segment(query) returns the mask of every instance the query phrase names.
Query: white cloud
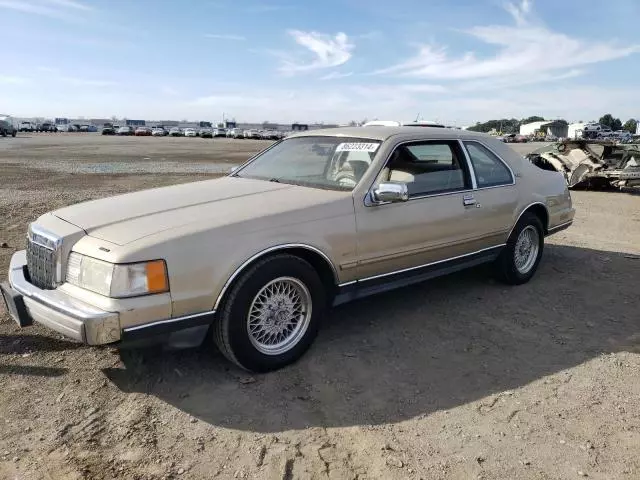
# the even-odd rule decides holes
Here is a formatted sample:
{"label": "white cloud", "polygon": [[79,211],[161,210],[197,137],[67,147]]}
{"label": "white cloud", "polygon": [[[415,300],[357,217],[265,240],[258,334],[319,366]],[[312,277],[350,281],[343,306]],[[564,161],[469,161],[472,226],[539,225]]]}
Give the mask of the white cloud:
{"label": "white cloud", "polygon": [[23,2],[22,0],[0,0],[0,8],[3,8],[29,14],[47,16],[57,18],[61,18],[60,12],[59,12],[52,8],[39,4]]}
{"label": "white cloud", "polygon": [[216,39],[224,40],[241,41],[245,41],[246,37],[240,35],[226,34],[212,34],[208,33],[203,35],[205,38]]}
{"label": "white cloud", "polygon": [[10,0],[0,0],[0,10],[1,8],[17,11],[26,14],[42,16],[61,20],[74,21],[78,21],[79,18],[76,14],[80,11],[89,11],[94,9],[76,0],[42,0],[38,1]]}
{"label": "white cloud", "polygon": [[178,90],[170,86],[162,86],[160,90],[162,94],[170,96],[177,96],[181,93]]}
{"label": "white cloud", "polygon": [[54,67],[43,66],[39,66],[35,68],[39,71],[47,73],[56,73],[60,71],[58,69]]}
{"label": "white cloud", "polygon": [[342,73],[333,71],[321,77],[320,76],[320,80],[331,80],[349,77],[353,75],[353,72],[348,72]]}
{"label": "white cloud", "polygon": [[506,2],[504,7],[507,11],[514,19],[517,25],[522,26],[528,23],[528,17],[531,12],[532,2],[531,0],[522,0],[520,4],[515,4],[511,2]]}
{"label": "white cloud", "polygon": [[505,6],[515,19],[518,26],[495,25],[473,27],[465,32],[486,45],[497,47],[498,51],[492,56],[480,58],[475,52],[469,52],[457,57],[450,56],[446,47],[432,45],[422,45],[414,58],[374,73],[383,74],[394,74],[402,76],[427,79],[466,80],[485,78],[500,78],[506,76],[519,76],[526,80],[528,76],[549,72],[570,69],[577,67],[626,57],[640,51],[640,44],[628,46],[620,46],[610,42],[594,41],[575,38],[560,32],[555,32],[544,26],[530,24],[531,4],[528,0],[523,0],[519,6],[509,3]]}
{"label": "white cloud", "polygon": [[72,76],[60,76],[55,78],[56,81],[66,84],[81,87],[110,87],[118,85],[116,82],[111,81],[76,77]]}
{"label": "white cloud", "polygon": [[267,4],[257,4],[255,5],[249,6],[244,9],[245,12],[255,14],[268,13],[286,10],[293,8],[292,6],[283,5]]}
{"label": "white cloud", "polygon": [[6,75],[0,74],[0,84],[22,85],[30,82],[30,79],[23,77],[16,76],[10,75]]}
{"label": "white cloud", "polygon": [[56,6],[73,9],[86,11],[93,10],[93,8],[81,2],[74,0],[46,0],[47,3],[53,4]]}
{"label": "white cloud", "polygon": [[354,45],[349,42],[348,36],[344,33],[340,32],[333,36],[328,35],[315,32],[307,32],[296,30],[292,30],[288,32],[298,44],[306,48],[313,54],[311,59],[307,59],[302,61],[287,54],[280,54],[282,62],[280,69],[281,73],[292,74],[314,70],[335,67],[344,64],[349,61],[352,56]]}

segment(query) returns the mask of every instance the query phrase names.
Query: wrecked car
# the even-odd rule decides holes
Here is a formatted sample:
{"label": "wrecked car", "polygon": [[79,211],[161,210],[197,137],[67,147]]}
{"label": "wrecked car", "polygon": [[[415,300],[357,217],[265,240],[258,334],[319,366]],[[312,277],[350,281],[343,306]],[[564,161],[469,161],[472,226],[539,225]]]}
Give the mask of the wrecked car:
{"label": "wrecked car", "polygon": [[603,188],[610,187],[617,188],[640,187],[640,144],[617,144],[607,141],[592,141],[579,139],[560,142],[539,149],[527,155],[527,159],[540,168],[563,173],[569,187]]}

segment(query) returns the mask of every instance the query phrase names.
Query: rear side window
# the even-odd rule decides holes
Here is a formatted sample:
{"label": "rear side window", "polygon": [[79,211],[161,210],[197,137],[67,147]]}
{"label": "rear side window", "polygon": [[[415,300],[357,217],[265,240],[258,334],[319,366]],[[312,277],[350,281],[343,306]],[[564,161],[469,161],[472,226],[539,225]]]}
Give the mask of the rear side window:
{"label": "rear side window", "polygon": [[464,142],[466,147],[472,164],[475,171],[478,188],[482,188],[513,184],[513,179],[512,174],[505,164],[494,154],[484,146],[476,142]]}

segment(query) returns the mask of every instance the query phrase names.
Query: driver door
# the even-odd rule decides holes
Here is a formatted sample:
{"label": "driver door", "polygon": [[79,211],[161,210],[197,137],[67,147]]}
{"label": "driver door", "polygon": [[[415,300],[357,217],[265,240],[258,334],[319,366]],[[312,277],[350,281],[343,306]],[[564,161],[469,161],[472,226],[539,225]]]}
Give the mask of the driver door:
{"label": "driver door", "polygon": [[395,275],[411,274],[421,266],[437,263],[472,252],[479,245],[474,230],[474,205],[468,201],[473,198],[471,174],[460,144],[457,140],[436,140],[404,143],[396,146],[375,183],[386,182],[406,183],[410,198],[405,202],[377,204],[373,202],[356,203],[357,245],[357,276],[360,281],[374,280]]}

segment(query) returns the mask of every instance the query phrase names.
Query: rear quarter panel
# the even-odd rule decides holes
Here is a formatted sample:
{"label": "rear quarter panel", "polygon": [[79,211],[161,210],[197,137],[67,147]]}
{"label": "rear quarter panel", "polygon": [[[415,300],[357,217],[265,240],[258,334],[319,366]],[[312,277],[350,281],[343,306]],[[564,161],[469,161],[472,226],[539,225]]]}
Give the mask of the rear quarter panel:
{"label": "rear quarter panel", "polygon": [[518,205],[514,213],[513,226],[524,211],[531,206],[538,203],[545,207],[549,216],[549,220],[546,229],[571,221],[574,215],[570,193],[563,175],[559,173],[540,169],[509,147],[503,143],[492,139],[490,145],[502,158],[509,162],[516,177],[516,184],[518,188]]}

